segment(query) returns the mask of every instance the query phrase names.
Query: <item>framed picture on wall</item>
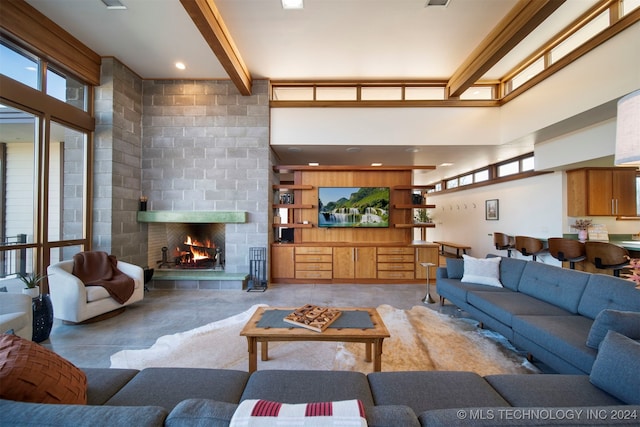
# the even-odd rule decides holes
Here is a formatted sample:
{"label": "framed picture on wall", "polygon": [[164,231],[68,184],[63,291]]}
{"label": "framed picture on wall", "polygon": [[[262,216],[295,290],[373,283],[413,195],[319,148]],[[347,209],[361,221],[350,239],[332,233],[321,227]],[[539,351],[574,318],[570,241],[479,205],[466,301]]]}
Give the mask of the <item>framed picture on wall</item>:
{"label": "framed picture on wall", "polygon": [[486,200],[485,203],[485,219],[488,220],[498,220],[499,218],[499,200],[497,199],[492,199],[490,200]]}

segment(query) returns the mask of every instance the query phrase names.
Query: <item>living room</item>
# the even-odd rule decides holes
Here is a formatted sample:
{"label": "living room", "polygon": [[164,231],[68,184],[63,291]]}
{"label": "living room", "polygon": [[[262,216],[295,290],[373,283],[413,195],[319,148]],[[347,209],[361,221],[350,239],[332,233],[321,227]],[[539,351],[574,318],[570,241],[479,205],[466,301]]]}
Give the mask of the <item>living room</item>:
{"label": "living room", "polygon": [[[533,152],[536,170],[530,176],[428,194],[435,226],[426,230],[426,240],[457,242],[471,247],[469,254],[479,258],[496,252],[492,236],[495,231],[543,238],[575,234],[572,224],[579,218],[567,214],[567,170],[587,166],[614,167],[617,100],[639,88],[640,59],[634,46],[640,35],[637,9],[631,25],[501,106],[357,107],[272,106],[271,81],[254,77],[250,95],[241,95],[234,79],[163,79],[153,75],[142,77],[116,56],[101,53],[99,75],[95,90],[92,164],[90,212],[85,212],[90,232],[69,243],[47,242],[46,257],[34,257],[41,271],[83,248],[108,252],[123,261],[143,267],[156,267],[162,255],[149,237],[153,224],[138,221],[141,197],[146,197],[148,212],[220,211],[245,213],[247,221],[225,223],[224,250],[225,274],[248,274],[250,248],[269,248],[277,239],[278,227],[274,227],[273,186],[282,182],[273,167],[288,164],[307,166],[313,148],[331,144],[336,166],[347,158],[346,147],[367,164],[345,163],[357,167],[369,167],[367,147],[414,148],[424,153],[444,147],[472,151],[477,144],[510,153],[500,161]],[[155,281],[149,285],[162,298],[147,298],[126,313],[136,325],[135,334],[144,335],[144,322],[162,322],[163,318],[143,313],[151,302],[164,310],[181,305],[180,316],[192,315],[177,328],[175,316],[167,316],[167,331],[180,331],[229,317],[259,303],[274,305],[304,304],[317,297],[320,304],[390,304],[406,310],[421,303],[425,284],[359,285],[280,284],[262,293],[246,293],[223,282],[204,286],[214,289],[201,289],[191,281]],[[435,175],[414,171],[411,186],[430,185],[497,162],[494,158],[461,170],[436,164]],[[51,344],[55,351],[55,335],[60,333],[61,353],[71,354],[82,349],[74,330],[98,331],[99,325],[72,326],[55,324]],[[638,234],[638,220],[613,216],[589,216],[595,223],[605,225],[611,236]],[[0,97],[15,109],[21,106],[11,85],[0,85]],[[486,202],[498,200],[496,219],[487,217]],[[538,260],[558,267],[560,262],[547,255]],[[78,358],[88,360],[95,356],[87,346]],[[163,325],[155,324],[152,333],[162,335]],[[424,135],[431,135],[439,144],[425,143]],[[205,314],[210,306],[220,311],[216,315]],[[422,239],[418,229],[409,240]],[[114,318],[118,331],[126,325]],[[122,348],[138,347],[129,340]],[[516,259],[530,259],[515,252]],[[185,300],[194,305],[184,310]],[[449,304],[451,314],[460,314]]]}

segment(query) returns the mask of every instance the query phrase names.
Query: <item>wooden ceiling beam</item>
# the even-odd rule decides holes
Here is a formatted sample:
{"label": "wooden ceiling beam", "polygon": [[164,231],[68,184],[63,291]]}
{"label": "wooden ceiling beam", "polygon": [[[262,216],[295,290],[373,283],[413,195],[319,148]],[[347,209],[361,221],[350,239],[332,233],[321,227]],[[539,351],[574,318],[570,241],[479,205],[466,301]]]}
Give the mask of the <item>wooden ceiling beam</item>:
{"label": "wooden ceiling beam", "polygon": [[181,3],[233,82],[241,94],[246,95],[251,95],[252,89],[252,79],[248,70],[237,48],[234,43],[230,34],[213,0],[180,0]]}
{"label": "wooden ceiling beam", "polygon": [[447,84],[447,92],[449,97],[458,97],[478,80],[497,63],[512,49],[565,2],[565,0],[520,0],[514,7],[487,36],[476,48],[467,59],[454,73]]}

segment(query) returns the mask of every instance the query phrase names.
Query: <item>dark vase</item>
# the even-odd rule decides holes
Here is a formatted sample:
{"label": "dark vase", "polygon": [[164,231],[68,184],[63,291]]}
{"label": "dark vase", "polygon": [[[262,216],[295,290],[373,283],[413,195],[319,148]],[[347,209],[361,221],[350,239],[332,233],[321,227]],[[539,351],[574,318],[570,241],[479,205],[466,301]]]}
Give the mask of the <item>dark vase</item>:
{"label": "dark vase", "polygon": [[53,325],[53,309],[50,297],[48,294],[33,299],[32,305],[33,309],[33,331],[32,340],[37,343],[39,343],[49,338],[50,333]]}

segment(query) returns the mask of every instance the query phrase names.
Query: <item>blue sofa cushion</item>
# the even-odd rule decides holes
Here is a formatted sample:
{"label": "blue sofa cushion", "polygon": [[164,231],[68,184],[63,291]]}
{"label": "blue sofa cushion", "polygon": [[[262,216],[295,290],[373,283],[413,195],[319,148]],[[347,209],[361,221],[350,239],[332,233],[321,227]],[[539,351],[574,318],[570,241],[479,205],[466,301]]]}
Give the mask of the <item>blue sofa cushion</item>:
{"label": "blue sofa cushion", "polygon": [[[523,272],[528,261],[521,259],[505,257],[501,257],[500,268],[500,280],[504,287],[514,291],[517,291]],[[487,258],[496,257],[498,255],[488,254]]]}
{"label": "blue sofa cushion", "polygon": [[463,259],[453,258],[447,258],[446,263],[447,277],[451,279],[461,279],[464,274],[464,263]]}
{"label": "blue sofa cushion", "polygon": [[562,308],[574,314],[578,312],[579,303],[590,276],[590,274],[574,270],[565,269],[550,265],[537,262],[528,262],[525,268],[518,289],[518,291]]}
{"label": "blue sofa cushion", "polygon": [[454,372],[446,371],[417,371],[415,372],[375,372],[367,375],[376,405],[407,405],[417,414],[430,409],[490,406],[508,406],[508,404],[482,377],[475,373],[459,371]]}
{"label": "blue sofa cushion", "polygon": [[102,405],[107,401],[126,384],[140,372],[135,369],[122,369],[100,368],[82,368],[87,378],[87,405]]}
{"label": "blue sofa cushion", "polygon": [[633,282],[616,277],[599,274],[592,274],[590,277],[579,304],[578,313],[589,318],[594,319],[602,310],[609,309],[640,312],[640,291],[635,288]]}
{"label": "blue sofa cushion", "polygon": [[552,407],[611,405],[620,405],[622,402],[599,388],[591,384],[588,375],[552,374],[522,375],[502,374],[484,376],[487,382],[499,392],[512,406],[517,407],[545,406]]}
{"label": "blue sofa cushion", "polygon": [[178,404],[169,414],[165,422],[165,427],[191,427],[196,426],[219,427],[228,427],[233,416],[238,406],[237,403],[222,402],[209,399],[186,399]]}
{"label": "blue sofa cushion", "polygon": [[170,411],[183,400],[190,398],[205,398],[232,403],[238,403],[249,376],[248,372],[228,369],[174,368],[164,367],[166,368],[147,368],[142,370],[110,399],[106,403],[106,405],[121,406],[139,405],[160,406]]}
{"label": "blue sofa cushion", "polygon": [[[632,339],[636,340],[640,339],[640,312],[633,312],[614,310],[602,310],[596,317],[590,330],[587,340],[587,346],[597,349],[609,330],[615,331]],[[637,297],[640,298],[640,293]]]}
{"label": "blue sofa cushion", "polygon": [[162,427],[167,416],[167,410],[161,407],[143,406],[130,406],[126,407],[82,405],[49,404],[18,402],[0,399],[0,426],[22,426],[75,427],[107,427],[122,426],[151,427]]}
{"label": "blue sofa cushion", "polygon": [[503,292],[513,292],[505,288],[501,288],[471,283],[466,283],[462,282],[458,279],[438,278],[436,284],[436,288],[438,295],[448,298],[455,303],[463,303],[467,301],[467,295],[469,291]]}
{"label": "blue sofa cushion", "polygon": [[566,310],[524,294],[517,292],[496,292],[470,291],[467,295],[467,300],[469,304],[481,310],[490,316],[498,320],[506,325],[511,326],[513,321],[512,317],[519,314],[526,315],[540,315],[563,316],[570,314]]}
{"label": "blue sofa cushion", "polygon": [[[575,315],[562,316],[516,315],[513,319],[512,327],[515,334],[523,336],[571,365],[579,368],[581,372],[589,373],[596,356],[596,351],[586,346],[586,340],[593,321],[587,317]],[[516,337],[515,345],[519,345],[519,341]]]}
{"label": "blue sofa cushion", "polygon": [[241,401],[248,399],[262,399],[292,404],[359,399],[365,407],[373,406],[373,398],[365,374],[359,372],[337,371],[293,370],[264,370],[252,373],[241,397]]}
{"label": "blue sofa cushion", "polygon": [[640,384],[638,380],[640,376],[640,343],[613,331],[609,331],[601,344],[590,375],[591,383],[616,397],[627,404],[640,405]]}

